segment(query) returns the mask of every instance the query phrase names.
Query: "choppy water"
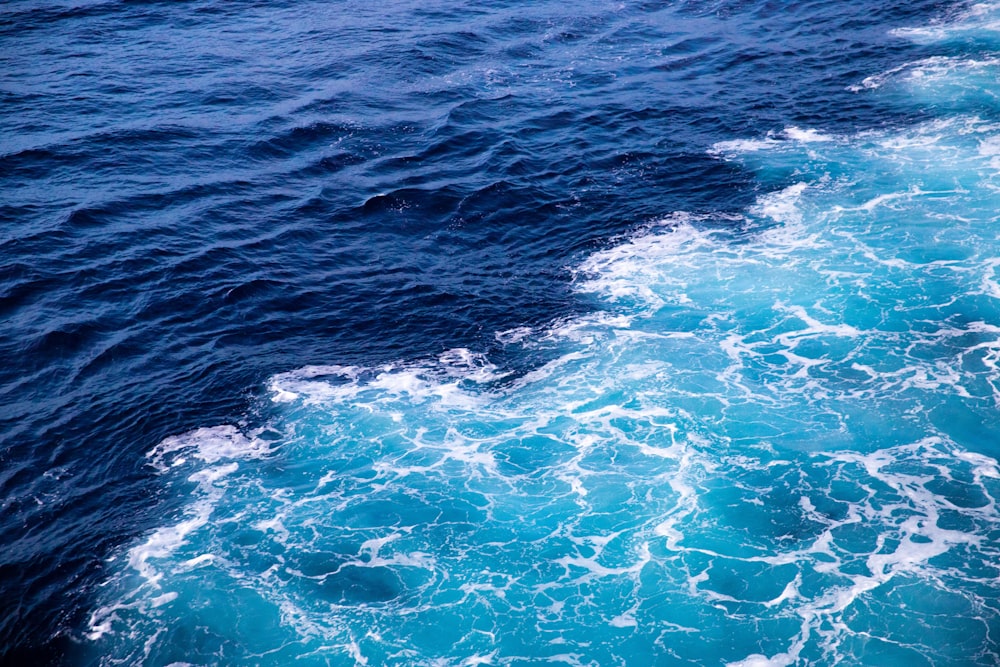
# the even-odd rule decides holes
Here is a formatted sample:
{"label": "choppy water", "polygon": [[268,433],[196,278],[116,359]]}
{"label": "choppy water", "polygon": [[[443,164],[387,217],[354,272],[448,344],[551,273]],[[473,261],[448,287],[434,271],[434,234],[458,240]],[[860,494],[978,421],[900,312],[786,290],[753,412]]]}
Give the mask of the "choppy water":
{"label": "choppy water", "polygon": [[2,243],[0,413],[2,657],[13,664],[660,665],[992,665],[1000,661],[1000,477],[997,410],[1000,393],[1000,177],[1000,4],[771,2],[388,4],[10,3],[0,9]]}

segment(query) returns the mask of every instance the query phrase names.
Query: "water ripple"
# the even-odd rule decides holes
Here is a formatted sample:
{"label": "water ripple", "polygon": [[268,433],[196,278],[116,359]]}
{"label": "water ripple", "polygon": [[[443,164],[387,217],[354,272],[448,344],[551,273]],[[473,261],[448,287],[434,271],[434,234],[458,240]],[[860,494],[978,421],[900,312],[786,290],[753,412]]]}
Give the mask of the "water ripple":
{"label": "water ripple", "polygon": [[[0,12],[0,318],[0,496],[2,500],[0,566],[0,657],[16,665],[57,661],[79,630],[113,551],[156,524],[181,501],[161,492],[142,455],[168,435],[239,419],[266,377],[311,363],[380,364],[466,346],[493,352],[519,375],[546,361],[546,352],[513,353],[495,340],[496,333],[543,326],[592,307],[570,288],[570,266],[610,240],[675,210],[742,212],[756,199],[751,171],[705,153],[715,143],[798,125],[834,132],[904,123],[931,115],[931,105],[879,105],[847,89],[873,73],[936,55],[935,47],[890,36],[889,29],[926,23],[939,2],[846,3],[738,1],[538,3],[312,2],[70,2],[11,0]],[[329,600],[349,600],[365,582],[331,580],[318,587]],[[401,585],[387,580],[380,601],[395,600]],[[299,568],[317,575],[327,566],[319,556]]]}

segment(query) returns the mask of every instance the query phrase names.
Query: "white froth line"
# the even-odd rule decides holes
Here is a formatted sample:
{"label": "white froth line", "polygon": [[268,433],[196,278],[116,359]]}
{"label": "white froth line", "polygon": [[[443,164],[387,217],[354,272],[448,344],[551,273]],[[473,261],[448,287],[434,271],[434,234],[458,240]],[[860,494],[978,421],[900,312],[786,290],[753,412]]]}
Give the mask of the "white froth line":
{"label": "white froth line", "polygon": [[360,647],[356,641],[352,641],[346,646],[349,653],[354,660],[356,665],[361,665],[362,667],[368,664],[368,660],[362,653]]}
{"label": "white froth line", "polygon": [[150,601],[150,608],[158,608],[175,600],[180,595],[176,592],[169,592],[153,598]]}
{"label": "white froth line", "polygon": [[354,366],[326,365],[310,365],[291,371],[278,374],[272,377],[269,383],[269,389],[274,393],[273,400],[277,402],[288,402],[297,400],[301,395],[293,389],[298,389],[307,393],[323,393],[326,389],[333,390],[329,383],[314,381],[318,377],[341,377],[353,382],[357,381],[362,369]]}
{"label": "white froth line", "polygon": [[522,341],[533,333],[533,329],[529,327],[519,327],[498,332],[493,335],[497,341],[505,345],[518,343]]}
{"label": "white froth line", "polygon": [[593,663],[589,662],[585,664],[581,661],[582,655],[573,653],[575,654],[563,654],[553,655],[545,658],[545,662],[569,664],[572,667],[592,667]]}
{"label": "white froth line", "polygon": [[[939,505],[953,509],[962,509],[928,491],[924,486],[928,479],[899,473],[882,474],[882,469],[898,461],[899,452],[923,459],[926,453],[944,444],[939,437],[929,437],[914,444],[868,455],[845,453],[831,457],[831,461],[852,462],[862,464],[869,475],[887,484],[912,504],[912,509],[922,514],[910,518],[895,528],[906,536],[891,554],[877,553],[886,543],[885,535],[878,536],[876,551],[866,560],[871,576],[851,576],[851,585],[834,589],[815,602],[802,607],[798,612],[803,619],[803,629],[799,639],[801,644],[808,635],[810,626],[819,618],[842,612],[862,594],[886,583],[898,574],[918,571],[919,567],[958,544],[977,544],[982,541],[980,536],[937,527]],[[832,523],[824,533],[825,540],[817,542],[809,551],[831,554],[832,530],[841,525],[859,521],[860,517],[853,512],[846,520]],[[911,506],[889,505],[878,516],[890,514],[900,508]],[[929,542],[914,542],[911,538],[914,534],[929,538]],[[997,520],[995,509],[991,504],[989,511],[993,520]],[[960,452],[950,452],[956,458],[969,459]],[[984,463],[989,471],[994,461],[987,459]],[[835,561],[826,569],[833,571],[838,560],[834,555]],[[972,455],[972,462],[979,463],[979,456]],[[803,507],[811,506],[811,502],[803,502]]]}
{"label": "white froth line", "polygon": [[581,583],[599,578],[623,576],[628,575],[637,575],[651,561],[651,555],[648,543],[643,543],[639,546],[637,562],[627,567],[610,568],[596,562],[602,553],[602,549],[595,549],[595,555],[590,557],[576,556],[568,556],[560,558],[555,562],[565,568],[568,574],[570,566],[585,570],[586,574],[577,577],[574,581]]}
{"label": "white froth line", "polygon": [[977,482],[981,484],[981,478],[986,477],[1000,479],[1000,471],[997,460],[981,454],[965,451],[956,451],[955,456],[974,465],[973,473]]}
{"label": "white froth line", "polygon": [[984,272],[981,283],[982,289],[982,293],[993,298],[1000,299],[1000,282],[997,281],[997,267],[1000,266],[1000,258],[994,257],[982,262],[989,273]]}
{"label": "white froth line", "polygon": [[718,142],[712,145],[707,152],[711,155],[721,156],[755,152],[767,149],[781,144],[780,141],[771,137],[763,139],[741,139]]}
{"label": "white froth line", "polygon": [[163,575],[148,562],[152,559],[164,559],[185,543],[188,535],[206,525],[214,509],[218,496],[207,498],[194,503],[188,511],[190,518],[171,526],[162,527],[154,531],[145,542],[132,548],[129,552],[128,565],[143,577],[149,585],[158,588]]}
{"label": "white froth line", "polygon": [[186,571],[209,565],[213,563],[215,559],[214,555],[209,553],[205,553],[185,561],[179,565],[176,571]]}
{"label": "white froth line", "polygon": [[790,346],[794,346],[793,339],[820,335],[831,335],[839,337],[856,337],[862,335],[862,331],[852,326],[843,323],[837,324],[825,324],[814,318],[801,306],[786,306],[780,302],[774,303],[774,309],[780,312],[789,313],[806,324],[808,329],[801,331],[791,332],[777,336],[776,340]]}
{"label": "white froth line", "polygon": [[[442,354],[436,367],[387,365],[381,368],[372,379],[365,381],[361,379],[363,369],[356,367],[307,367],[298,371],[276,375],[269,383],[273,401],[278,403],[302,400],[305,405],[322,405],[326,403],[347,403],[358,404],[358,398],[368,391],[380,392],[384,399],[405,399],[417,403],[436,398],[439,405],[450,408],[474,409],[485,403],[486,397],[466,391],[459,385],[463,380],[483,384],[507,377],[508,373],[498,373],[496,367],[485,360],[485,356],[459,347]],[[345,383],[335,384],[314,378],[335,375],[346,379]],[[374,411],[378,404],[369,401],[359,406]],[[447,380],[439,379],[442,374],[447,376]]]}
{"label": "white froth line", "polygon": [[827,143],[836,141],[839,137],[810,128],[800,128],[796,126],[788,126],[778,133],[770,132],[762,139],[743,139],[729,140],[715,143],[707,150],[708,154],[721,157],[726,157],[786,147],[790,145],[797,147],[814,143]]}
{"label": "white froth line", "polygon": [[836,213],[845,212],[871,212],[876,208],[890,202],[896,201],[902,199],[909,200],[916,197],[927,196],[938,196],[960,194],[959,190],[933,191],[922,190],[917,186],[913,186],[905,192],[888,193],[877,196],[858,206],[854,207],[834,206],[832,210]]}
{"label": "white froth line", "polygon": [[880,87],[897,75],[906,71],[909,75],[907,82],[911,83],[928,79],[936,79],[953,74],[956,69],[979,69],[996,67],[1000,63],[1000,59],[992,58],[976,59],[964,57],[946,56],[935,56],[928,58],[906,63],[881,73],[864,78],[860,85],[851,85],[847,89],[855,93],[865,89],[875,89]]}
{"label": "white froth line", "polygon": [[764,602],[763,605],[769,608],[774,607],[784,602],[799,598],[799,588],[802,582],[801,573],[798,573],[793,581],[789,582],[780,594],[775,598],[769,601]]}
{"label": "white froth line", "polygon": [[[843,626],[834,618],[865,593],[881,586],[899,574],[920,572],[923,565],[959,544],[982,544],[982,536],[938,527],[939,509],[946,508],[981,516],[995,523],[1000,523],[994,500],[981,509],[959,507],[929,491],[925,486],[931,478],[885,471],[902,458],[925,461],[937,468],[940,474],[949,476],[951,467],[935,462],[935,456],[945,456],[971,463],[976,481],[983,477],[1000,478],[996,461],[988,457],[955,449],[943,449],[947,443],[940,437],[930,436],[912,444],[864,455],[852,452],[824,455],[833,463],[854,463],[864,467],[868,475],[888,485],[903,499],[901,503],[893,503],[863,517],[854,506],[843,520],[833,521],[815,514],[815,505],[804,495],[799,502],[807,516],[828,524],[826,530],[805,550],[771,556],[733,557],[695,548],[681,550],[746,562],[765,562],[775,565],[798,563],[812,554],[821,553],[832,557],[831,563],[816,561],[812,566],[819,572],[839,573],[840,558],[833,551],[833,531],[842,525],[875,519],[888,520],[902,536],[892,553],[878,553],[888,544],[885,534],[879,535],[875,549],[866,562],[870,575],[849,575],[850,585],[834,588],[814,601],[805,603],[795,610],[802,619],[801,629],[788,651],[769,657],[757,653],[729,665],[788,665],[796,662],[813,629],[819,629],[821,619],[827,619],[835,628]],[[762,603],[769,607],[800,599],[801,572],[775,599]],[[698,585],[709,578],[707,570],[688,579],[691,595],[701,594],[715,601],[738,601],[713,591],[699,591]],[[657,533],[669,536],[670,548],[676,548],[680,535],[670,521],[658,528]],[[918,513],[899,524],[891,522],[891,517],[900,510]],[[925,542],[910,539],[917,535],[930,540]]]}

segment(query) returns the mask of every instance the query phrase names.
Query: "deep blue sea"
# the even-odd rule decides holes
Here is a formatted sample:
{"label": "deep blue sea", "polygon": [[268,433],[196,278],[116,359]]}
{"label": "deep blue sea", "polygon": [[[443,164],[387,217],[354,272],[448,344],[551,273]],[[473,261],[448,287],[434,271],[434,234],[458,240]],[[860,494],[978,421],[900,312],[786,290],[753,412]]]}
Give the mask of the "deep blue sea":
{"label": "deep blue sea", "polygon": [[1000,1],[874,0],[287,1],[5,0],[0,6],[0,657],[2,665],[671,666],[785,667],[807,665],[953,667],[1000,665]]}

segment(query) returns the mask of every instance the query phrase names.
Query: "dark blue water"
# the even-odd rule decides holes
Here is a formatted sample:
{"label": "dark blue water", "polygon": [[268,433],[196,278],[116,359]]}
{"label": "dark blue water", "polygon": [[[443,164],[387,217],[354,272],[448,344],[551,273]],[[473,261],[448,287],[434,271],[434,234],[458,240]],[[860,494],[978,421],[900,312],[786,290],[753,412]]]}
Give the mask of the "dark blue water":
{"label": "dark blue water", "polygon": [[12,664],[533,664],[992,664],[999,654],[996,577],[997,337],[996,236],[997,7],[939,2],[246,2],[12,2],[0,6],[0,576],[0,660]]}

